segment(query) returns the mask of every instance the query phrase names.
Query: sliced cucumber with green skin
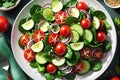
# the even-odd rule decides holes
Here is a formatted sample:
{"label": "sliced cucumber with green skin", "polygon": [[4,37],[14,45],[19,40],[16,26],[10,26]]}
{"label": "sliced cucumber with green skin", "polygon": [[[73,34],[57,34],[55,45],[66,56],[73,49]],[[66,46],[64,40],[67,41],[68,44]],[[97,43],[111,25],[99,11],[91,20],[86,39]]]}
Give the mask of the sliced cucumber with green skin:
{"label": "sliced cucumber with green skin", "polygon": [[26,30],[31,30],[34,26],[34,21],[31,19],[29,20],[23,24],[22,25],[23,29]]}
{"label": "sliced cucumber with green skin", "polygon": [[48,21],[53,21],[55,19],[54,14],[51,8],[50,7],[46,7],[43,11],[43,17]]}
{"label": "sliced cucumber with green skin", "polygon": [[38,52],[40,53],[37,53],[35,57],[36,61],[40,64],[44,64],[48,62],[47,61],[43,54],[45,53],[41,52]]}
{"label": "sliced cucumber with green skin", "polygon": [[31,48],[33,51],[34,52],[39,52],[43,50],[44,46],[43,41],[40,41],[31,46]]}
{"label": "sliced cucumber with green skin", "polygon": [[70,11],[70,15],[74,17],[78,18],[80,14],[79,10],[76,8],[71,8]]}
{"label": "sliced cucumber with green skin", "polygon": [[71,42],[78,42],[79,38],[79,33],[75,30],[72,29],[71,31],[72,37]]}
{"label": "sliced cucumber with green skin", "polygon": [[63,57],[61,58],[56,58],[52,60],[52,63],[57,66],[62,66],[65,62],[65,58]]}
{"label": "sliced cucumber with green skin", "polygon": [[53,12],[60,12],[58,11],[62,10],[63,6],[62,2],[59,0],[54,0],[51,5],[52,7]]}
{"label": "sliced cucumber with green skin", "polygon": [[100,22],[98,18],[94,16],[93,18],[92,25],[93,23],[93,28],[94,26],[96,30],[99,29],[100,25]]}
{"label": "sliced cucumber with green skin", "polygon": [[70,45],[73,50],[77,51],[81,50],[84,46],[84,42],[79,42],[75,43],[71,43]]}
{"label": "sliced cucumber with green skin", "polygon": [[79,33],[79,37],[81,37],[83,34],[83,28],[78,24],[72,24],[74,25],[70,26],[70,28],[75,30]]}
{"label": "sliced cucumber with green skin", "polygon": [[44,21],[40,26],[40,30],[44,31],[42,32],[47,32],[50,28],[50,24],[46,21]]}
{"label": "sliced cucumber with green skin", "polygon": [[86,73],[90,70],[90,64],[87,60],[83,60],[81,61],[84,65],[84,69],[78,73],[78,74],[82,75]]}
{"label": "sliced cucumber with green skin", "polygon": [[84,30],[83,38],[89,41],[89,43],[92,42],[93,38],[93,35],[91,31],[86,29],[87,30]]}

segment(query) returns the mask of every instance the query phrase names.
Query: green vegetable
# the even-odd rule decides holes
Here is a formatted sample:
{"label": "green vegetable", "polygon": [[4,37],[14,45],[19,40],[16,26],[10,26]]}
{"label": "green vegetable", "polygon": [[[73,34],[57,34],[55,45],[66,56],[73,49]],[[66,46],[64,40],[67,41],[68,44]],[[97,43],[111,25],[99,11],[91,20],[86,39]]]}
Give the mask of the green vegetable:
{"label": "green vegetable", "polygon": [[43,76],[45,76],[46,80],[55,80],[55,76],[53,74],[47,73]]}
{"label": "green vegetable", "polygon": [[103,65],[104,64],[100,61],[92,61],[91,64],[91,70],[94,71],[98,71],[102,69]]}
{"label": "green vegetable", "polygon": [[57,71],[57,76],[61,78],[62,76],[63,78],[63,73],[61,71]]}
{"label": "green vegetable", "polygon": [[119,28],[120,28],[120,18],[115,17],[114,20],[115,26]]}
{"label": "green vegetable", "polygon": [[31,16],[35,14],[35,13],[39,13],[41,10],[41,6],[39,5],[33,5],[31,9],[30,7],[30,14]]}
{"label": "green vegetable", "polygon": [[68,25],[72,25],[73,23],[77,23],[79,20],[75,17],[68,17],[67,19],[66,17],[65,23]]}
{"label": "green vegetable", "polygon": [[105,28],[108,30],[112,29],[111,28],[111,25],[105,20],[103,20]]}
{"label": "green vegetable", "polygon": [[71,59],[73,54],[73,53],[72,49],[68,46],[67,47],[67,52],[65,56],[66,58]]}
{"label": "green vegetable", "polygon": [[41,19],[44,19],[42,15],[40,13],[36,13],[32,15],[32,18],[35,23],[36,23],[40,22]]}
{"label": "green vegetable", "polygon": [[45,65],[38,65],[38,72],[41,73],[45,71]]}
{"label": "green vegetable", "polygon": [[33,68],[37,68],[39,64],[34,60],[35,61],[31,61],[30,64],[30,66]]}
{"label": "green vegetable", "polygon": [[3,7],[8,8],[14,6],[16,4],[13,2],[5,2],[4,4],[3,2]]}
{"label": "green vegetable", "polygon": [[18,43],[19,47],[24,50],[26,48],[20,43],[20,39],[19,38]]}
{"label": "green vegetable", "polygon": [[106,18],[106,17],[105,13],[99,10],[97,10],[93,12],[92,15],[98,17],[100,19],[105,20]]}
{"label": "green vegetable", "polygon": [[71,7],[76,5],[77,1],[78,0],[67,0],[67,1],[64,5],[64,7]]}
{"label": "green vegetable", "polygon": [[103,46],[103,51],[105,52],[109,51],[112,47],[112,44],[108,41],[106,41],[104,42],[102,48]]}
{"label": "green vegetable", "polygon": [[74,80],[76,76],[76,74],[68,74],[64,76],[67,80]]}

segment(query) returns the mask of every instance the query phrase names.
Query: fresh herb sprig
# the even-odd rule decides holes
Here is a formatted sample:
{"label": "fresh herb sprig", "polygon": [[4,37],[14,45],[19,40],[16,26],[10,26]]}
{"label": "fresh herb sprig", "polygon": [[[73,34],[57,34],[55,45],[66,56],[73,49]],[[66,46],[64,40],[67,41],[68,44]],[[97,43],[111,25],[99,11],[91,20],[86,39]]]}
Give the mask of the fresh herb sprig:
{"label": "fresh herb sprig", "polygon": [[114,20],[114,22],[117,29],[118,27],[117,33],[119,37],[120,35],[120,18],[115,17]]}

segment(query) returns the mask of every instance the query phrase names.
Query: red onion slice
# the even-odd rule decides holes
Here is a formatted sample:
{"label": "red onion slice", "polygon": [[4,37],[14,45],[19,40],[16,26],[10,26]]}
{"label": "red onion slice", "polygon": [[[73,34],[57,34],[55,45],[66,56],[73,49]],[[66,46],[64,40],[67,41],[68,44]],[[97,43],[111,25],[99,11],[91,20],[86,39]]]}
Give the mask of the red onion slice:
{"label": "red onion slice", "polygon": [[[50,32],[55,33],[59,33],[60,29],[59,25],[55,23],[54,23],[52,24],[51,24],[50,28]],[[54,31],[54,27],[57,27],[57,31]]]}
{"label": "red onion slice", "polygon": [[67,37],[65,38],[67,39],[61,40],[62,43],[67,44],[71,41],[72,37],[71,35]]}
{"label": "red onion slice", "polygon": [[88,12],[84,10],[79,10],[83,12],[87,15],[87,17],[91,22],[91,16]]}
{"label": "red onion slice", "polygon": [[27,44],[27,49],[30,49],[31,47],[34,43],[33,39],[32,41],[31,39]]}
{"label": "red onion slice", "polygon": [[64,75],[66,75],[72,72],[73,69],[74,68],[69,66],[67,69],[60,71],[64,73]]}
{"label": "red onion slice", "polygon": [[40,29],[40,27],[42,24],[43,22],[44,24],[45,20],[41,20],[38,24],[38,29]]}
{"label": "red onion slice", "polygon": [[43,4],[42,7],[43,8],[51,6],[51,3],[45,3],[47,4]]}

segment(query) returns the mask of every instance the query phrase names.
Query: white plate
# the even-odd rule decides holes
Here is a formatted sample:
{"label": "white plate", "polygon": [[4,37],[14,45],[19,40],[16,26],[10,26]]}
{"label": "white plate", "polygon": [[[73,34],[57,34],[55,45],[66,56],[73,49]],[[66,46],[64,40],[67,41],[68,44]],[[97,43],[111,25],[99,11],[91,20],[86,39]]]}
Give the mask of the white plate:
{"label": "white plate", "polygon": [[[35,80],[45,80],[44,76],[43,76],[39,73],[38,73],[36,69],[31,68],[28,63],[24,58],[22,53],[23,53],[22,49],[20,49],[20,47],[18,45],[18,40],[20,36],[20,31],[18,29],[18,24],[21,19],[27,17],[29,13],[30,8],[35,4],[40,4],[40,5],[44,3],[50,2],[52,0],[35,0],[30,2],[21,10],[21,11],[18,15],[14,23],[12,31],[11,40],[12,50],[14,54],[14,56],[16,60],[19,65],[27,75],[28,75]],[[92,6],[97,9],[100,10],[101,10],[105,13],[107,17],[107,21],[109,22],[112,27],[112,30],[109,31],[109,35],[110,39],[108,40],[110,40],[112,44],[112,48],[111,51],[109,51],[108,55],[102,60],[103,64],[103,67],[100,71],[96,72],[90,72],[87,74],[80,76],[76,76],[79,77],[77,80],[93,80],[97,78],[107,69],[111,62],[114,56],[116,47],[116,31],[112,20],[109,14],[102,5],[98,2],[94,0],[78,0],[80,1],[84,1],[91,6]]]}

